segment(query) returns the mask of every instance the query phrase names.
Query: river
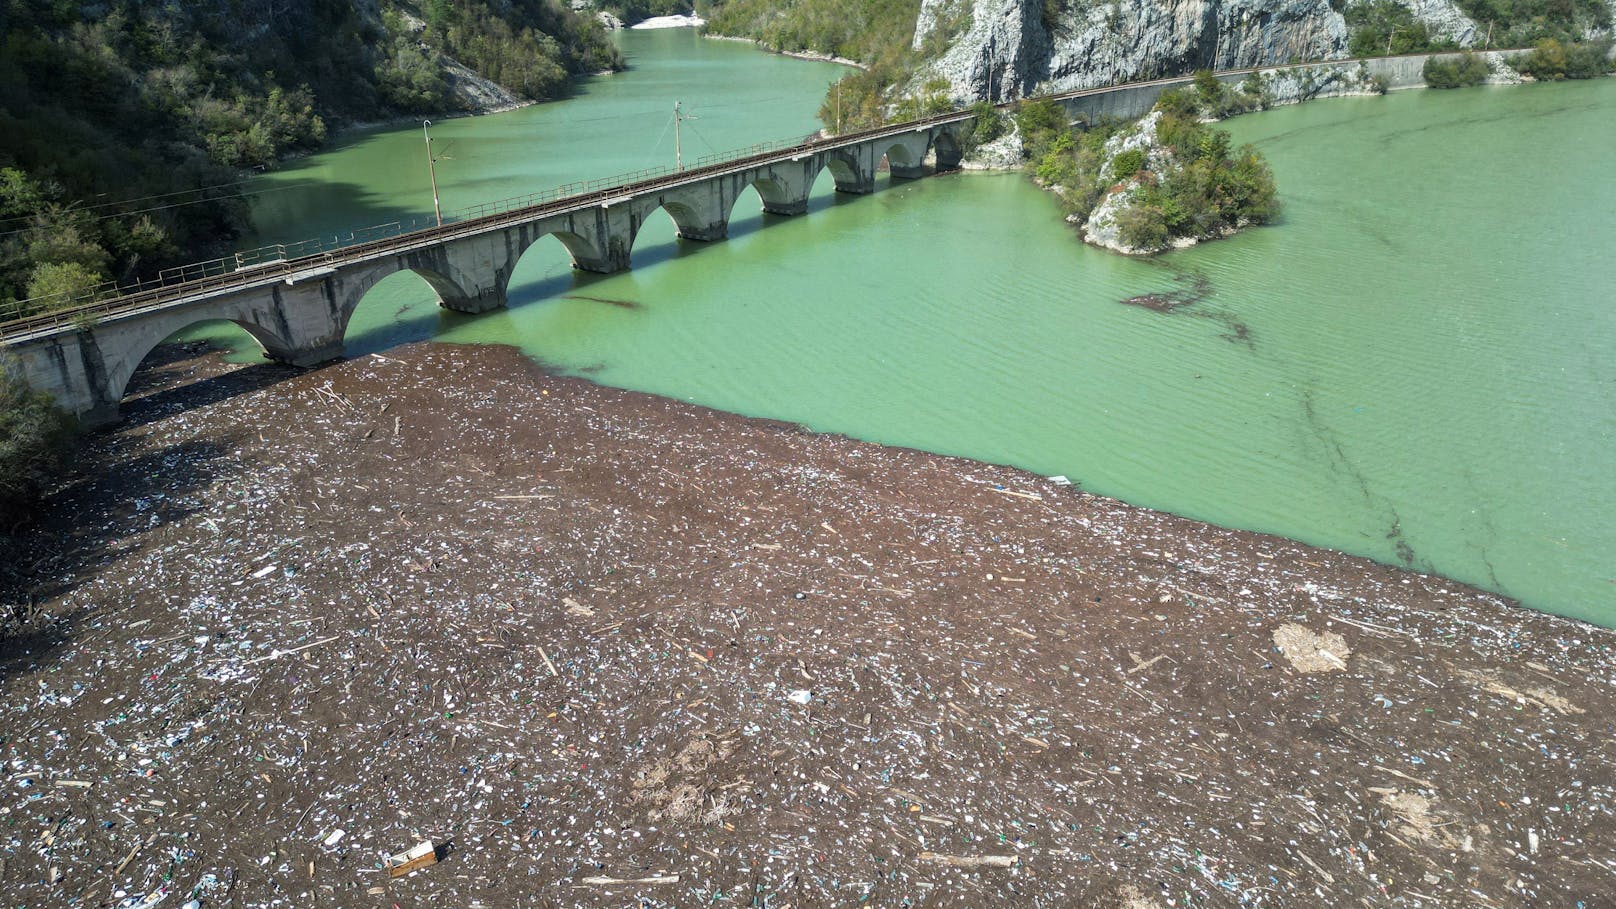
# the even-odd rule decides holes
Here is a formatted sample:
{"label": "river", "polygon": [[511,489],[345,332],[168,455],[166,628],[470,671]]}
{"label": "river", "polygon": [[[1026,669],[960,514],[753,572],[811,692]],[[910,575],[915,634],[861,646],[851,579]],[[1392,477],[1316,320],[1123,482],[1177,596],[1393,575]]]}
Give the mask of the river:
{"label": "river", "polygon": [[[513,344],[557,371],[827,431],[1067,475],[1091,491],[1223,525],[1265,531],[1440,574],[1510,595],[1533,607],[1616,626],[1616,256],[1616,81],[1327,100],[1238,118],[1224,125],[1270,157],[1286,208],[1280,224],[1145,262],[1083,247],[1047,196],[1018,175],[956,175],[887,184],[869,197],[836,197],[825,174],[808,217],[766,218],[744,197],[726,243],[677,242],[671,221],[653,221],[636,241],[633,271],[606,277],[571,272],[558,241],[542,241],[520,262],[507,310],[472,318],[439,311],[416,277],[395,275],[367,296],[348,335],[351,355],[411,340]],[[672,101],[685,103],[682,144],[688,157],[811,132],[819,98],[841,69],[674,30],[621,35],[631,71],[586,81],[574,99],[502,114],[433,124],[445,209],[673,161]],[[264,178],[254,210],[264,240],[273,243],[431,212],[419,126],[352,133],[339,147]],[[1166,291],[1205,297],[1167,314],[1120,301]]]}

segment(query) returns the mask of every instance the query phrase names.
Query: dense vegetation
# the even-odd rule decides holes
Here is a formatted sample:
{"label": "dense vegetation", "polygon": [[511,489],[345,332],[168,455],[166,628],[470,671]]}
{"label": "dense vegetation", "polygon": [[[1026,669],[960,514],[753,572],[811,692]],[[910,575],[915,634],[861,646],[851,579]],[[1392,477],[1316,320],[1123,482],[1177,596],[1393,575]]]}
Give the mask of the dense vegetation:
{"label": "dense vegetation", "polygon": [[1349,32],[1349,52],[1354,56],[1362,57],[1403,54],[1458,48],[1452,41],[1433,40],[1425,23],[1416,19],[1409,7],[1395,0],[1361,0],[1347,7],[1343,13]]}
{"label": "dense vegetation", "polygon": [[694,4],[688,0],[601,0],[596,4],[597,8],[611,13],[626,23],[632,24],[651,17],[690,14],[695,6],[704,5],[704,1]]}
{"label": "dense vegetation", "polygon": [[566,11],[553,0],[383,0],[379,6],[299,0],[253,3],[212,0],[181,4],[154,0],[84,3],[73,0],[0,0],[0,319],[20,313],[13,301],[151,274],[158,268],[222,251],[245,229],[246,210],[239,196],[240,169],[270,166],[283,155],[321,146],[332,122],[442,110],[453,105],[442,54],[451,54],[529,99],[561,93],[568,75],[620,65],[599,23]]}
{"label": "dense vegetation", "polygon": [[[1595,30],[1611,28],[1611,12],[1604,0],[1454,0],[1459,9],[1476,22],[1481,32],[1478,43],[1490,47],[1519,47],[1549,38],[1568,43],[1579,41]],[[1458,49],[1452,41],[1434,39],[1426,25],[1415,18],[1409,7],[1395,0],[1355,0],[1342,11],[1350,32],[1349,51],[1355,56],[1372,56]]]}
{"label": "dense vegetation", "polygon": [[1549,81],[1592,78],[1616,71],[1616,62],[1609,58],[1611,44],[1609,40],[1576,44],[1566,44],[1554,39],[1542,39],[1531,52],[1513,58],[1510,62],[1521,73],[1536,79]]}
{"label": "dense vegetation", "polygon": [[919,0],[795,0],[783,3],[778,0],[713,0],[708,17],[710,29],[717,33],[755,38],[769,48],[789,52],[809,51],[872,63],[887,54],[896,45],[910,44],[920,7]]}
{"label": "dense vegetation", "polygon": [[1604,0],[1456,0],[1456,5],[1477,24],[1482,31],[1490,34],[1490,47],[1518,47],[1532,44],[1545,39],[1572,42],[1584,40],[1591,31],[1611,28],[1611,9]]}
{"label": "dense vegetation", "polygon": [[1279,213],[1273,177],[1263,157],[1250,145],[1231,150],[1230,134],[1199,122],[1204,98],[1198,90],[1164,92],[1153,113],[1155,134],[1141,136],[1141,124],[1105,122],[1078,133],[1069,127],[1057,104],[1047,101],[1023,102],[1015,115],[1025,146],[1034,159],[1034,173],[1039,182],[1056,189],[1068,211],[1086,222],[1107,206],[1123,245],[1139,250],[1159,250],[1181,237],[1210,238],[1239,227],[1269,221]]}
{"label": "dense vegetation", "polygon": [[1486,59],[1467,50],[1456,58],[1445,60],[1433,58],[1427,60],[1422,71],[1422,77],[1430,88],[1447,89],[1477,85],[1492,75],[1492,68]]}
{"label": "dense vegetation", "polygon": [[53,403],[49,397],[31,389],[11,374],[5,361],[0,358],[0,517],[0,540],[14,529],[14,525],[21,521],[43,487],[58,470],[68,450],[71,429],[69,420]]}

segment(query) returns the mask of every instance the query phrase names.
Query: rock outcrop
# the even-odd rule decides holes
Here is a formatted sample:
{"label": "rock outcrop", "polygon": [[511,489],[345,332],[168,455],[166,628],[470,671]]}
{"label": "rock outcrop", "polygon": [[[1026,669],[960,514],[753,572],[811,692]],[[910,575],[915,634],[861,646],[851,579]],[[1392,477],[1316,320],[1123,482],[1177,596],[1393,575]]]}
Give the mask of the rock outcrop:
{"label": "rock outcrop", "polygon": [[479,113],[487,113],[508,110],[529,104],[501,85],[485,77],[456,60],[447,56],[439,55],[442,69],[453,103],[462,110]]}
{"label": "rock outcrop", "polygon": [[[1187,73],[1200,68],[1220,69],[1346,58],[1349,38],[1344,18],[1327,0],[1031,0],[923,0],[914,37],[915,48],[947,46],[925,74],[944,78],[956,100],[1005,100],[1048,92],[1099,86],[1123,81]],[[1470,46],[1483,40],[1486,34],[1450,0],[1401,0],[1435,37]]]}
{"label": "rock outcrop", "polygon": [[1462,12],[1452,0],[1402,0],[1403,4],[1409,7],[1417,20],[1425,23],[1432,39],[1442,39],[1451,40],[1463,47],[1473,46],[1485,38],[1485,31],[1478,28],[1476,22]]}
{"label": "rock outcrop", "polygon": [[955,97],[1003,99],[1192,71],[1199,68],[1230,68],[1299,60],[1330,59],[1346,55],[1347,31],[1342,17],[1324,0],[1119,0],[1111,5],[1086,0],[923,0],[915,41],[921,47],[939,29],[956,32],[947,51],[932,65],[935,73],[950,82]]}

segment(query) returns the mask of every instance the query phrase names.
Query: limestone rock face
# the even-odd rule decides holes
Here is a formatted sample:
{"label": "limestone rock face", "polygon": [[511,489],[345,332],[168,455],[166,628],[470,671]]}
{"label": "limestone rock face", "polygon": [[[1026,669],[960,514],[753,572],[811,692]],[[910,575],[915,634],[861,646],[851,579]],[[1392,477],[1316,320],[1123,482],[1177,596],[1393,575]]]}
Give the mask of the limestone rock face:
{"label": "limestone rock face", "polygon": [[[1342,16],[1331,9],[1329,0],[1104,0],[923,0],[915,37],[917,47],[942,39],[949,48],[933,65],[933,72],[948,81],[957,100],[991,97],[996,100],[1192,71],[1199,68],[1230,68],[1346,56],[1347,32]],[[1451,6],[1451,0],[1416,0],[1433,5]]]}
{"label": "limestone rock face", "polygon": [[1481,29],[1450,0],[1402,0],[1403,4],[1409,7],[1416,19],[1426,24],[1433,39],[1451,39],[1465,48],[1480,43],[1485,36],[1485,30]]}

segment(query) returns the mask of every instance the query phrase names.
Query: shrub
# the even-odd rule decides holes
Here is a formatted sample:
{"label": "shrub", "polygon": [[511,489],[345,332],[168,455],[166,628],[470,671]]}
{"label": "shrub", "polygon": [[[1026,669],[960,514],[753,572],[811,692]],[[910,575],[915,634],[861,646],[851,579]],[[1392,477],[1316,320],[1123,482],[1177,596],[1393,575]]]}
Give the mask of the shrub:
{"label": "shrub", "polygon": [[1252,72],[1241,85],[1241,93],[1249,99],[1253,109],[1265,110],[1272,106],[1273,100],[1272,93],[1266,77],[1260,72]]}
{"label": "shrub", "polygon": [[1029,158],[1036,159],[1042,157],[1052,141],[1059,136],[1068,134],[1070,130],[1068,119],[1063,109],[1054,101],[1048,98],[1022,102],[1017,106],[1013,115],[1022,140],[1023,146]]}
{"label": "shrub", "polygon": [[1158,249],[1166,245],[1170,238],[1167,213],[1161,206],[1147,203],[1135,203],[1118,212],[1116,218],[1119,237],[1125,245],[1139,249]]}
{"label": "shrub", "polygon": [[1034,177],[1043,185],[1055,187],[1069,187],[1077,181],[1076,159],[1073,153],[1074,143],[1070,133],[1064,133],[1054,138],[1048,145],[1047,149],[1034,166]]}
{"label": "shrub", "polygon": [[68,305],[82,295],[91,291],[104,281],[103,276],[76,262],[47,263],[36,266],[27,287],[28,298],[38,305]]}
{"label": "shrub", "polygon": [[1429,87],[1440,89],[1447,89],[1478,85],[1492,74],[1492,67],[1486,59],[1466,50],[1456,59],[1444,60],[1433,57],[1427,60],[1421,74]]}
{"label": "shrub", "polygon": [[5,362],[0,362],[0,513],[8,516],[0,534],[8,533],[28,514],[41,492],[64,463],[72,436],[72,423],[47,395],[34,391],[12,373]]}
{"label": "shrub", "polygon": [[961,135],[961,151],[966,157],[970,157],[982,146],[992,142],[1004,135],[1006,128],[1006,117],[989,102],[980,100],[970,107],[975,117]]}
{"label": "shrub", "polygon": [[1148,153],[1142,148],[1133,148],[1120,153],[1113,158],[1110,176],[1111,181],[1115,183],[1122,182],[1132,178],[1145,168]]}
{"label": "shrub", "polygon": [[1611,41],[1577,43],[1568,45],[1549,37],[1539,41],[1534,50],[1511,61],[1513,66],[1524,75],[1543,81],[1592,78],[1614,71],[1616,64],[1608,58]]}
{"label": "shrub", "polygon": [[1199,108],[1196,98],[1188,92],[1182,89],[1168,89],[1159,96],[1154,108],[1161,111],[1170,117],[1192,117],[1198,114]]}
{"label": "shrub", "polygon": [[1349,5],[1343,15],[1350,32],[1349,53],[1358,57],[1413,53],[1433,48],[1433,43],[1427,26],[1416,19],[1408,7],[1394,0],[1367,0]]}
{"label": "shrub", "polygon": [[[1123,131],[1115,125],[1085,136],[1073,145],[1074,172],[1062,199],[1086,219],[1115,184],[1127,184],[1128,200],[1116,213],[1117,234],[1123,243],[1136,249],[1159,250],[1180,237],[1210,238],[1230,228],[1269,221],[1279,213],[1273,176],[1259,153],[1249,145],[1232,151],[1229,133],[1209,127],[1188,116],[1163,111],[1155,126],[1155,145],[1164,151],[1161,165],[1151,165],[1153,153],[1142,146],[1117,153],[1107,162],[1104,151],[1105,140]],[[1160,107],[1175,108],[1173,98]],[[1040,168],[1053,167],[1045,161]]]}

